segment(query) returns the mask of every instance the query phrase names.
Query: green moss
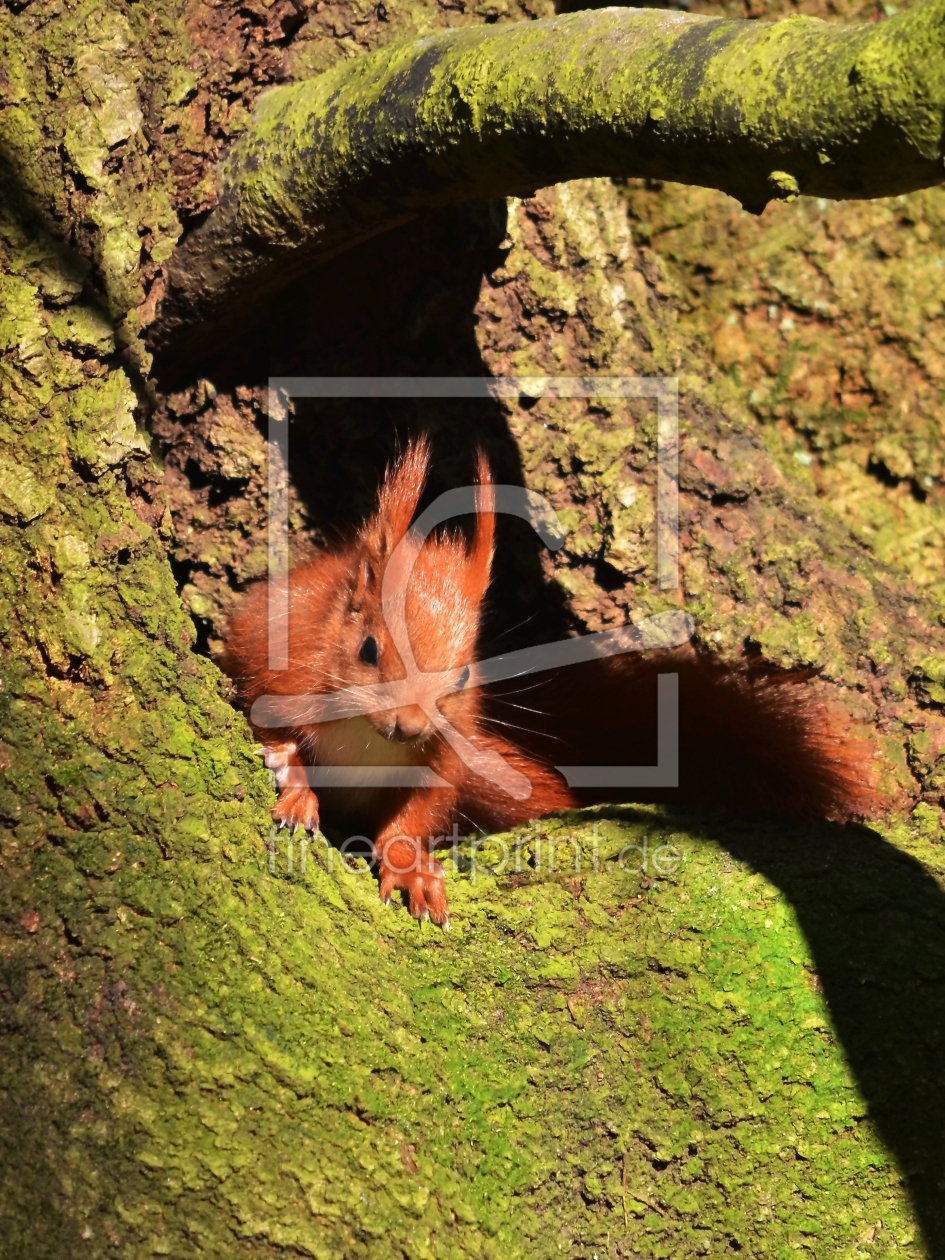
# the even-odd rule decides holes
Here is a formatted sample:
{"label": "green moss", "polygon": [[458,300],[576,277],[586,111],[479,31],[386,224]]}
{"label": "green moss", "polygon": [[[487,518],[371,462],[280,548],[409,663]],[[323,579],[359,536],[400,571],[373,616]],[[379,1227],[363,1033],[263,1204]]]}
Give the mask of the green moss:
{"label": "green moss", "polygon": [[[789,900],[762,876],[652,810],[618,820],[552,825],[459,850],[461,870],[448,879],[455,931],[447,936],[380,905],[373,880],[316,843],[290,855],[281,839],[268,865],[242,844],[223,861],[184,842],[174,857],[176,896],[147,895],[147,847],[134,858],[115,842],[72,855],[101,880],[92,915],[70,917],[70,930],[109,955],[113,974],[134,956],[137,982],[117,999],[138,1002],[144,939],[153,940],[153,974],[162,998],[147,1026],[123,1031],[121,1060],[111,1061],[107,1025],[87,1030],[103,1048],[80,1072],[105,1100],[94,1121],[102,1145],[120,1140],[128,1162],[112,1220],[132,1255],[163,1237],[168,1254],[187,1256],[223,1247],[234,1256],[287,1246],[318,1255],[537,1255],[614,1245],[618,1254],[686,1254],[699,1243],[776,1254],[819,1227],[819,1242],[838,1254],[881,1218],[877,1243],[896,1241],[913,1255],[914,1225],[832,1028],[814,973],[822,965],[831,984],[831,958],[813,959]],[[91,1255],[109,1246],[87,1179],[75,1168],[70,1213],[89,1222]],[[33,874],[42,932],[51,932],[45,896],[62,877],[44,858]],[[743,833],[756,858],[784,847],[779,832]],[[839,856],[839,838],[817,842]]]}

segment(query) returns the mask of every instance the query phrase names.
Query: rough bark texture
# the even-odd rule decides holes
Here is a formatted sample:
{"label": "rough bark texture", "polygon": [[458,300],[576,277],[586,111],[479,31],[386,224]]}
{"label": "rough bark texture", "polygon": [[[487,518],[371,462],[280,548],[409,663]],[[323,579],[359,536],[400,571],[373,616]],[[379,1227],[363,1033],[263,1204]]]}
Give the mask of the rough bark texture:
{"label": "rough bark texture", "polygon": [[[795,202],[754,219],[720,194],[592,181],[426,216],[335,261],[266,310],[248,312],[241,336],[165,397],[135,334],[152,316],[172,242],[212,201],[212,162],[243,125],[260,86],[441,25],[501,19],[502,0],[474,12],[416,7],[295,7],[30,4],[4,16],[0,485],[3,863],[0,920],[0,1256],[445,1256],[942,1255],[945,1016],[942,607],[945,584],[940,274],[945,222],[938,192],[864,206]],[[193,649],[215,639],[235,590],[260,573],[265,474],[259,403],[269,372],[471,373],[678,372],[683,393],[683,593],[705,646],[738,657],[747,640],[777,663],[821,665],[823,687],[882,732],[889,785],[920,803],[874,830],[747,828],[635,808],[553,821],[512,838],[521,868],[495,877],[501,837],[449,878],[454,931],[447,936],[380,905],[371,875],[346,868],[323,843],[267,852],[269,787],[212,663]],[[552,496],[573,532],[554,562],[508,530],[493,632],[521,642],[564,624],[595,627],[666,603],[655,593],[651,519],[653,429],[650,411],[527,402],[510,408],[299,406],[293,423],[294,529],[300,549],[359,519],[397,434],[431,427],[442,485],[460,482],[481,439],[502,471]],[[670,878],[653,862],[664,843],[683,855]],[[542,565],[560,594],[538,601]]]}

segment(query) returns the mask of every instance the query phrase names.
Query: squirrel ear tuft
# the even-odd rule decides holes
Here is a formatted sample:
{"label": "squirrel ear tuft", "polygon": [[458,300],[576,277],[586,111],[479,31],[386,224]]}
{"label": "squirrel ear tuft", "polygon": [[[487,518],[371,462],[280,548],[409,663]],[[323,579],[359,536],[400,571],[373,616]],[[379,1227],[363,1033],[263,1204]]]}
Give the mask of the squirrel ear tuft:
{"label": "squirrel ear tuft", "polygon": [[361,531],[360,539],[368,554],[377,562],[383,562],[408,531],[427,480],[430,458],[430,447],[427,437],[421,437],[411,442],[404,453],[388,468],[379,494],[377,511]]}
{"label": "squirrel ear tuft", "polygon": [[384,519],[392,532],[391,545],[396,545],[405,535],[411,524],[427,480],[431,453],[428,438],[422,437],[411,442],[404,453],[387,472],[379,498],[378,518]]}
{"label": "squirrel ear tuft", "polygon": [[484,453],[481,449],[478,454],[477,467],[478,488],[476,496],[477,510],[475,530],[471,549],[468,557],[467,580],[467,593],[479,599],[483,598],[489,583],[494,547],[495,517],[495,488],[490,466]]}

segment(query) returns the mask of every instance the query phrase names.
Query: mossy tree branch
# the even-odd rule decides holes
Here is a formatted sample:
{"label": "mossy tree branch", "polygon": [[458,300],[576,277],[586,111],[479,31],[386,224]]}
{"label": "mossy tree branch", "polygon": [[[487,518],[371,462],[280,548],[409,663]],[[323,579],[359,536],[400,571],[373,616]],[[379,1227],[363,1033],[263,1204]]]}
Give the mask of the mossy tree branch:
{"label": "mossy tree branch", "polygon": [[306,268],[424,210],[475,198],[528,193],[556,182],[592,175],[653,177],[719,188],[759,213],[769,200],[803,193],[832,198],[865,198],[902,193],[941,182],[945,101],[945,0],[929,0],[883,23],[837,27],[804,16],[777,23],[705,18],[664,11],[607,9],[511,26],[442,32],[342,64],[318,78],[271,91],[261,99],[253,124],[219,172],[219,204],[202,226],[187,237],[170,262],[169,287],[154,340],[160,345],[179,327],[212,317],[247,285],[274,290]]}

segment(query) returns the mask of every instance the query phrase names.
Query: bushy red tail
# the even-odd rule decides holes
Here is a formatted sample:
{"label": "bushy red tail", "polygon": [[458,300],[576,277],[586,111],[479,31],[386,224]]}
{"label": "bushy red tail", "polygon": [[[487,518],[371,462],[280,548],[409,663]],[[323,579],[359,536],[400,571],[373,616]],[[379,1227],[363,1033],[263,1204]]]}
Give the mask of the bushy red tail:
{"label": "bushy red tail", "polygon": [[807,672],[772,673],[750,664],[732,667],[687,648],[642,657],[635,655],[608,658],[497,686],[487,703],[487,715],[528,729],[516,731],[516,743],[543,764],[649,766],[657,763],[657,676],[672,673],[679,675],[679,786],[675,788],[576,788],[573,793],[581,804],[626,800],[671,802],[709,806],[744,816],[771,815],[801,819],[859,820],[875,815],[883,802],[874,785],[872,744],[853,735],[849,718],[824,700]]}

